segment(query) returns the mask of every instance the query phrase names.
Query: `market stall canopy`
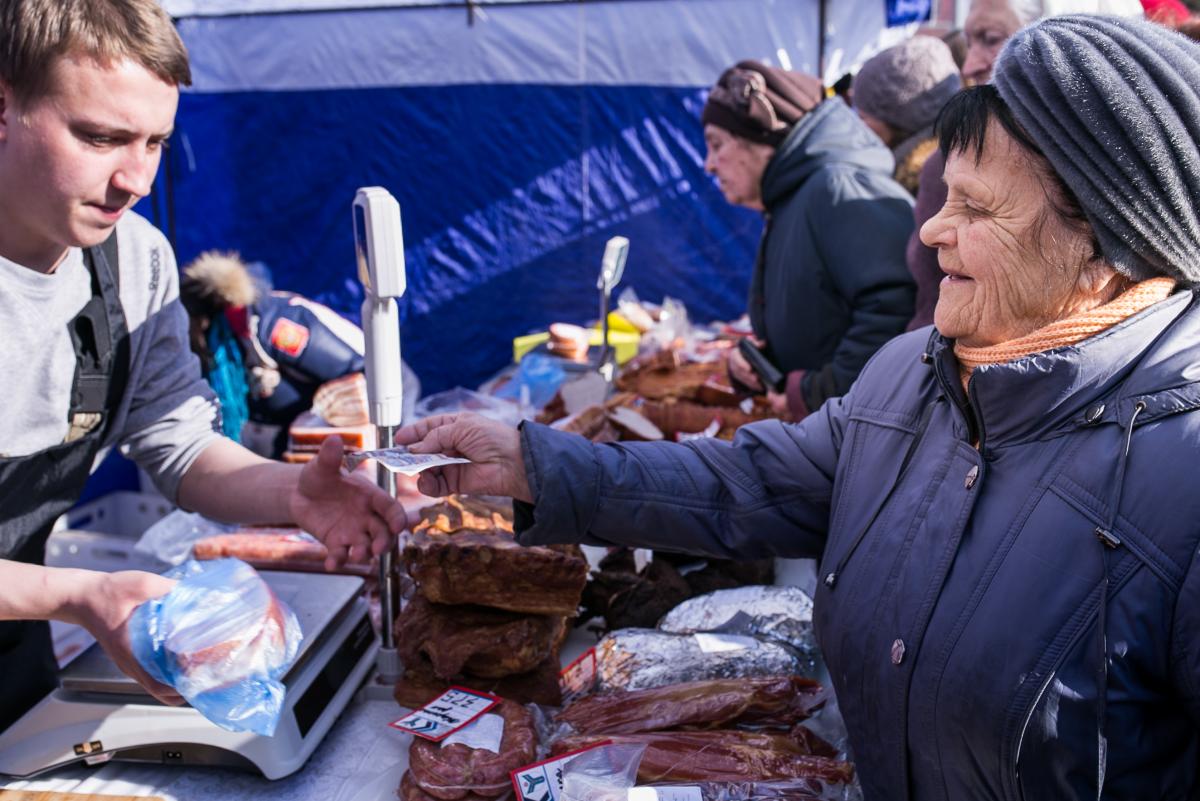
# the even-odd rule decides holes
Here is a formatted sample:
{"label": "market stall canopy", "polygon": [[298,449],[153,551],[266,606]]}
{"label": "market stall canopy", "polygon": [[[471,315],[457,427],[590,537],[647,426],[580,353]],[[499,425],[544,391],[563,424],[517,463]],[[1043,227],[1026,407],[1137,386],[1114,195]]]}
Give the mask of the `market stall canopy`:
{"label": "market stall canopy", "polygon": [[404,353],[429,391],[478,382],[507,362],[512,337],[560,320],[583,321],[593,310],[595,273],[607,238],[620,233],[632,240],[626,282],[646,298],[679,297],[699,319],[736,317],[742,310],[761,219],[727,204],[703,169],[704,145],[698,119],[706,88],[727,65],[747,57],[815,73],[823,56],[827,83],[911,29],[886,27],[895,1],[745,0],[499,0],[464,2],[353,0],[163,0],[191,53],[195,85],[182,98],[175,141],[154,202],[142,209],[172,234],[181,262],[216,246],[271,265],[276,286],[305,293],[356,319],[362,296],[354,277],[350,203],[358,186],[384,185],[402,206],[409,284],[403,307]]}

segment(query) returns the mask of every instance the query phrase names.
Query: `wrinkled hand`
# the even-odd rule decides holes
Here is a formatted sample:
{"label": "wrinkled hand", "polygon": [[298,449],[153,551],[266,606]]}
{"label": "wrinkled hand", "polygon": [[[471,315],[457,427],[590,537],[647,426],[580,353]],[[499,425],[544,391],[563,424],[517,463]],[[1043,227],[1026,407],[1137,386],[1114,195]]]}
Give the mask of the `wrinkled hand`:
{"label": "wrinkled hand", "polygon": [[185,701],[174,689],[151,678],[140,665],[131,650],[127,623],[134,610],[144,602],[167,594],[176,585],[175,581],[150,573],[138,571],[122,571],[113,573],[89,573],[85,586],[78,589],[80,596],[79,612],[75,620],[93,636],[119,669],[142,685],[150,694],[163,703],[171,705],[181,705]]}
{"label": "wrinkled hand", "polygon": [[396,536],[406,525],[405,512],[398,502],[364,476],[345,472],[342,464],[344,449],[340,437],[330,437],[323,442],[317,457],[305,465],[289,503],[292,519],[296,524],[325,544],[329,554],[325,564],[326,570],[333,570],[346,562],[366,562],[395,546]]}
{"label": "wrinkled hand", "polygon": [[463,413],[431,417],[401,429],[396,435],[397,444],[407,445],[412,453],[437,453],[470,459],[471,464],[448,465],[427,470],[420,474],[417,487],[424,495],[441,496],[456,493],[503,495],[532,503],[532,498],[522,457],[519,432],[514,428],[475,414]]}
{"label": "wrinkled hand", "polygon": [[748,362],[736,347],[730,350],[728,358],[728,367],[732,376],[739,382],[756,393],[762,393],[765,389],[761,381]]}

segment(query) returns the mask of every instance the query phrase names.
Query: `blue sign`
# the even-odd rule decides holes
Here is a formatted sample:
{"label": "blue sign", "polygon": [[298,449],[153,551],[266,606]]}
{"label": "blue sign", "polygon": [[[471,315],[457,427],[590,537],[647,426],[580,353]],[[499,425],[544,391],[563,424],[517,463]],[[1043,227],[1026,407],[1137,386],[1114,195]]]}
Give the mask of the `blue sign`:
{"label": "blue sign", "polygon": [[888,27],[892,27],[930,20],[932,11],[933,0],[886,0],[886,23]]}

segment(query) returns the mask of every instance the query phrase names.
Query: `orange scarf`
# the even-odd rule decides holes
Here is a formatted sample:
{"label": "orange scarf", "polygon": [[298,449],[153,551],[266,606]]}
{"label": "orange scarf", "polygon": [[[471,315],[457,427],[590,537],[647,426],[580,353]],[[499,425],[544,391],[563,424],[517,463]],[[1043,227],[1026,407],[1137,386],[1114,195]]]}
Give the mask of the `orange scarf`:
{"label": "orange scarf", "polygon": [[960,376],[965,388],[973,370],[979,366],[1009,362],[1033,354],[1075,344],[1102,332],[1168,297],[1175,288],[1175,279],[1158,277],[1137,283],[1108,303],[1088,311],[1056,321],[1017,339],[991,346],[975,348],[955,342],[954,351],[959,363]]}

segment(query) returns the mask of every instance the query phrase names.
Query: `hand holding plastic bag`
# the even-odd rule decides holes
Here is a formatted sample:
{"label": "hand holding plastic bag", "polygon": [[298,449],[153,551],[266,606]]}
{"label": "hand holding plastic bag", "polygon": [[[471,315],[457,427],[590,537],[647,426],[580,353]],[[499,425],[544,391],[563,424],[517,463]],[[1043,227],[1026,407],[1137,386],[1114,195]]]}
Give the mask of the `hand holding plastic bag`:
{"label": "hand holding plastic bag", "polygon": [[188,561],[165,575],[180,580],[169,594],[139,606],[130,617],[128,626],[132,650],[139,663],[155,679],[176,689],[189,703],[211,721],[230,731],[248,731],[268,736],[274,733],[283,705],[285,688],[281,681],[298,654],[303,637],[295,614],[279,599],[253,568],[236,558],[204,562]]}

